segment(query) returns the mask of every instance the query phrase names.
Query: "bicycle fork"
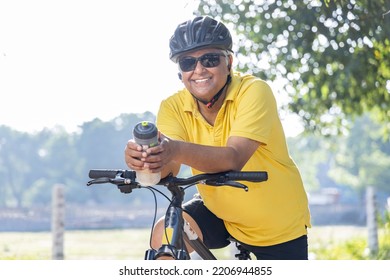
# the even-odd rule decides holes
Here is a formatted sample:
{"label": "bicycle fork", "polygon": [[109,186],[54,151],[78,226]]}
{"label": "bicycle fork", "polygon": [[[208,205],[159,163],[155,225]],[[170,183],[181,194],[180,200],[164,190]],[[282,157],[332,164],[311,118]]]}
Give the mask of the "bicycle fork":
{"label": "bicycle fork", "polygon": [[157,251],[153,249],[148,249],[145,254],[145,260],[152,260],[157,259],[163,256],[167,256],[177,260],[186,260],[190,259],[190,256],[184,240],[204,259],[209,260],[216,260],[216,258],[200,239],[194,230],[190,226],[188,222],[184,221],[182,214],[183,214],[183,210],[181,206],[184,198],[184,193],[182,188],[169,186],[168,188],[172,194],[173,198],[165,217],[164,231],[162,241],[162,245]]}
{"label": "bicycle fork", "polygon": [[189,255],[186,247],[184,242],[183,229],[184,224],[181,205],[183,201],[184,195],[182,188],[172,187],[167,187],[173,195],[172,201],[165,216],[165,220],[164,231],[162,239],[162,245],[157,251],[153,249],[148,249],[145,254],[145,260],[153,260],[163,256],[168,256],[174,259],[179,260],[184,260],[189,259]]}

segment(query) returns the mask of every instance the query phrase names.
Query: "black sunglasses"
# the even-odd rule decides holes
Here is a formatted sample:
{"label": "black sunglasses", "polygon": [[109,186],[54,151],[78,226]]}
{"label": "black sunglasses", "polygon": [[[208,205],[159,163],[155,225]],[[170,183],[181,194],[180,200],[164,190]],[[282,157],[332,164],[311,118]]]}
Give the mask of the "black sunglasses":
{"label": "black sunglasses", "polygon": [[181,58],[178,63],[179,63],[180,70],[183,72],[187,72],[192,71],[196,68],[197,62],[199,61],[203,67],[210,68],[217,67],[220,63],[220,56],[226,57],[226,55],[221,53],[207,53],[197,58],[189,56]]}

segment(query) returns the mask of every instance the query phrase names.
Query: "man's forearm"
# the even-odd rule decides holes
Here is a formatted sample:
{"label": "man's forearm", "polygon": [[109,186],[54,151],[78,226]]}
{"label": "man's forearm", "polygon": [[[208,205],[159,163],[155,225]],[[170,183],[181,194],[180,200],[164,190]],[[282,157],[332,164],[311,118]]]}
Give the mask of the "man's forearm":
{"label": "man's forearm", "polygon": [[196,144],[185,142],[180,142],[178,146],[178,153],[175,157],[176,161],[181,163],[192,167],[200,171],[213,173],[218,172],[241,169],[241,166],[238,166],[235,161],[235,150],[230,147],[215,147]]}

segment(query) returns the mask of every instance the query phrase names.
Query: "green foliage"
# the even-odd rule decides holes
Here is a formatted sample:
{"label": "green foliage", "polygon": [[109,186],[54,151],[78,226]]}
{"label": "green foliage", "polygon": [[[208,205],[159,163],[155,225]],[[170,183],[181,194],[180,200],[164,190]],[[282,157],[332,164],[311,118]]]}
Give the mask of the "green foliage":
{"label": "green foliage", "polygon": [[237,66],[240,70],[252,73],[266,80],[278,81],[289,96],[289,104],[287,109],[299,115],[307,130],[317,131],[324,135],[330,135],[345,131],[348,127],[348,123],[345,119],[369,111],[374,113],[378,121],[382,123],[383,134],[388,136],[390,129],[390,27],[389,1],[353,0],[334,1],[328,0],[308,1],[265,1],[225,0],[219,1],[201,0],[198,13],[222,19],[235,31],[235,52],[239,61]]}
{"label": "green foliage", "polygon": [[[70,134],[60,127],[54,130],[43,130],[35,134],[22,133],[11,129],[5,126],[0,126],[0,179],[0,206],[15,207],[28,207],[32,205],[48,205],[51,200],[51,189],[56,184],[62,184],[66,186],[67,201],[71,203],[128,203],[129,197],[118,196],[118,192],[114,187],[96,188],[93,192],[85,186],[88,179],[88,170],[98,168],[115,168],[122,169],[126,168],[123,158],[123,152],[126,142],[132,137],[131,132],[135,124],[143,120],[155,121],[155,117],[151,112],[137,115],[133,114],[127,115],[123,114],[109,122],[103,122],[98,119],[84,123],[80,128],[79,132]],[[139,197],[146,193],[141,191]]]}
{"label": "green foliage", "polygon": [[388,171],[390,168],[390,141],[383,142],[380,131],[380,126],[372,121],[368,116],[363,116],[355,121],[348,135],[344,137],[338,138],[337,145],[338,153],[335,155],[329,175],[338,183],[350,186],[361,191],[370,185],[375,187],[380,190],[390,191],[390,187],[388,183],[390,180],[390,175]]}
{"label": "green foliage", "polygon": [[390,260],[390,212],[386,212],[384,217],[379,224],[379,235],[378,233],[379,241],[379,247],[378,251],[374,254],[370,254],[368,249],[367,236],[357,236],[349,239],[343,242],[331,242],[323,246],[311,247],[311,252],[315,257],[316,259],[323,260]]}
{"label": "green foliage", "polygon": [[385,212],[383,216],[379,215],[378,216],[378,221],[379,227],[383,229],[383,235],[380,236],[380,245],[379,250],[377,254],[377,258],[380,259],[385,260],[389,260],[390,258],[390,208],[388,208],[386,212]]}
{"label": "green foliage", "polygon": [[289,149],[292,156],[301,171],[303,180],[307,190],[312,191],[324,187],[346,186],[362,193],[367,186],[373,186],[379,191],[390,193],[390,172],[390,141],[383,141],[381,133],[381,127],[365,114],[364,116],[357,118],[352,123],[349,133],[343,136],[322,137],[316,134],[312,135],[303,134],[293,138],[288,138]]}
{"label": "green foliage", "polygon": [[349,240],[341,243],[337,243],[331,244],[325,247],[321,247],[317,249],[312,250],[312,252],[316,257],[316,259],[323,260],[353,260],[366,259],[362,257],[364,252],[366,247],[367,247],[366,240],[362,238],[353,238]]}

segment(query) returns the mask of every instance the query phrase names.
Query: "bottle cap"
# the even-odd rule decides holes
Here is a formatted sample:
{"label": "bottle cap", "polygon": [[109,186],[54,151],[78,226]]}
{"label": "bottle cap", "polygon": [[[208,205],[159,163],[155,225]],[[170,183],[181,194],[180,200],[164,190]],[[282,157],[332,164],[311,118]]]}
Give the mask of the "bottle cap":
{"label": "bottle cap", "polygon": [[156,126],[151,122],[147,121],[142,121],[135,126],[133,131],[133,135],[136,142],[137,143],[142,145],[146,145],[157,144],[158,141],[157,138],[158,131]]}

